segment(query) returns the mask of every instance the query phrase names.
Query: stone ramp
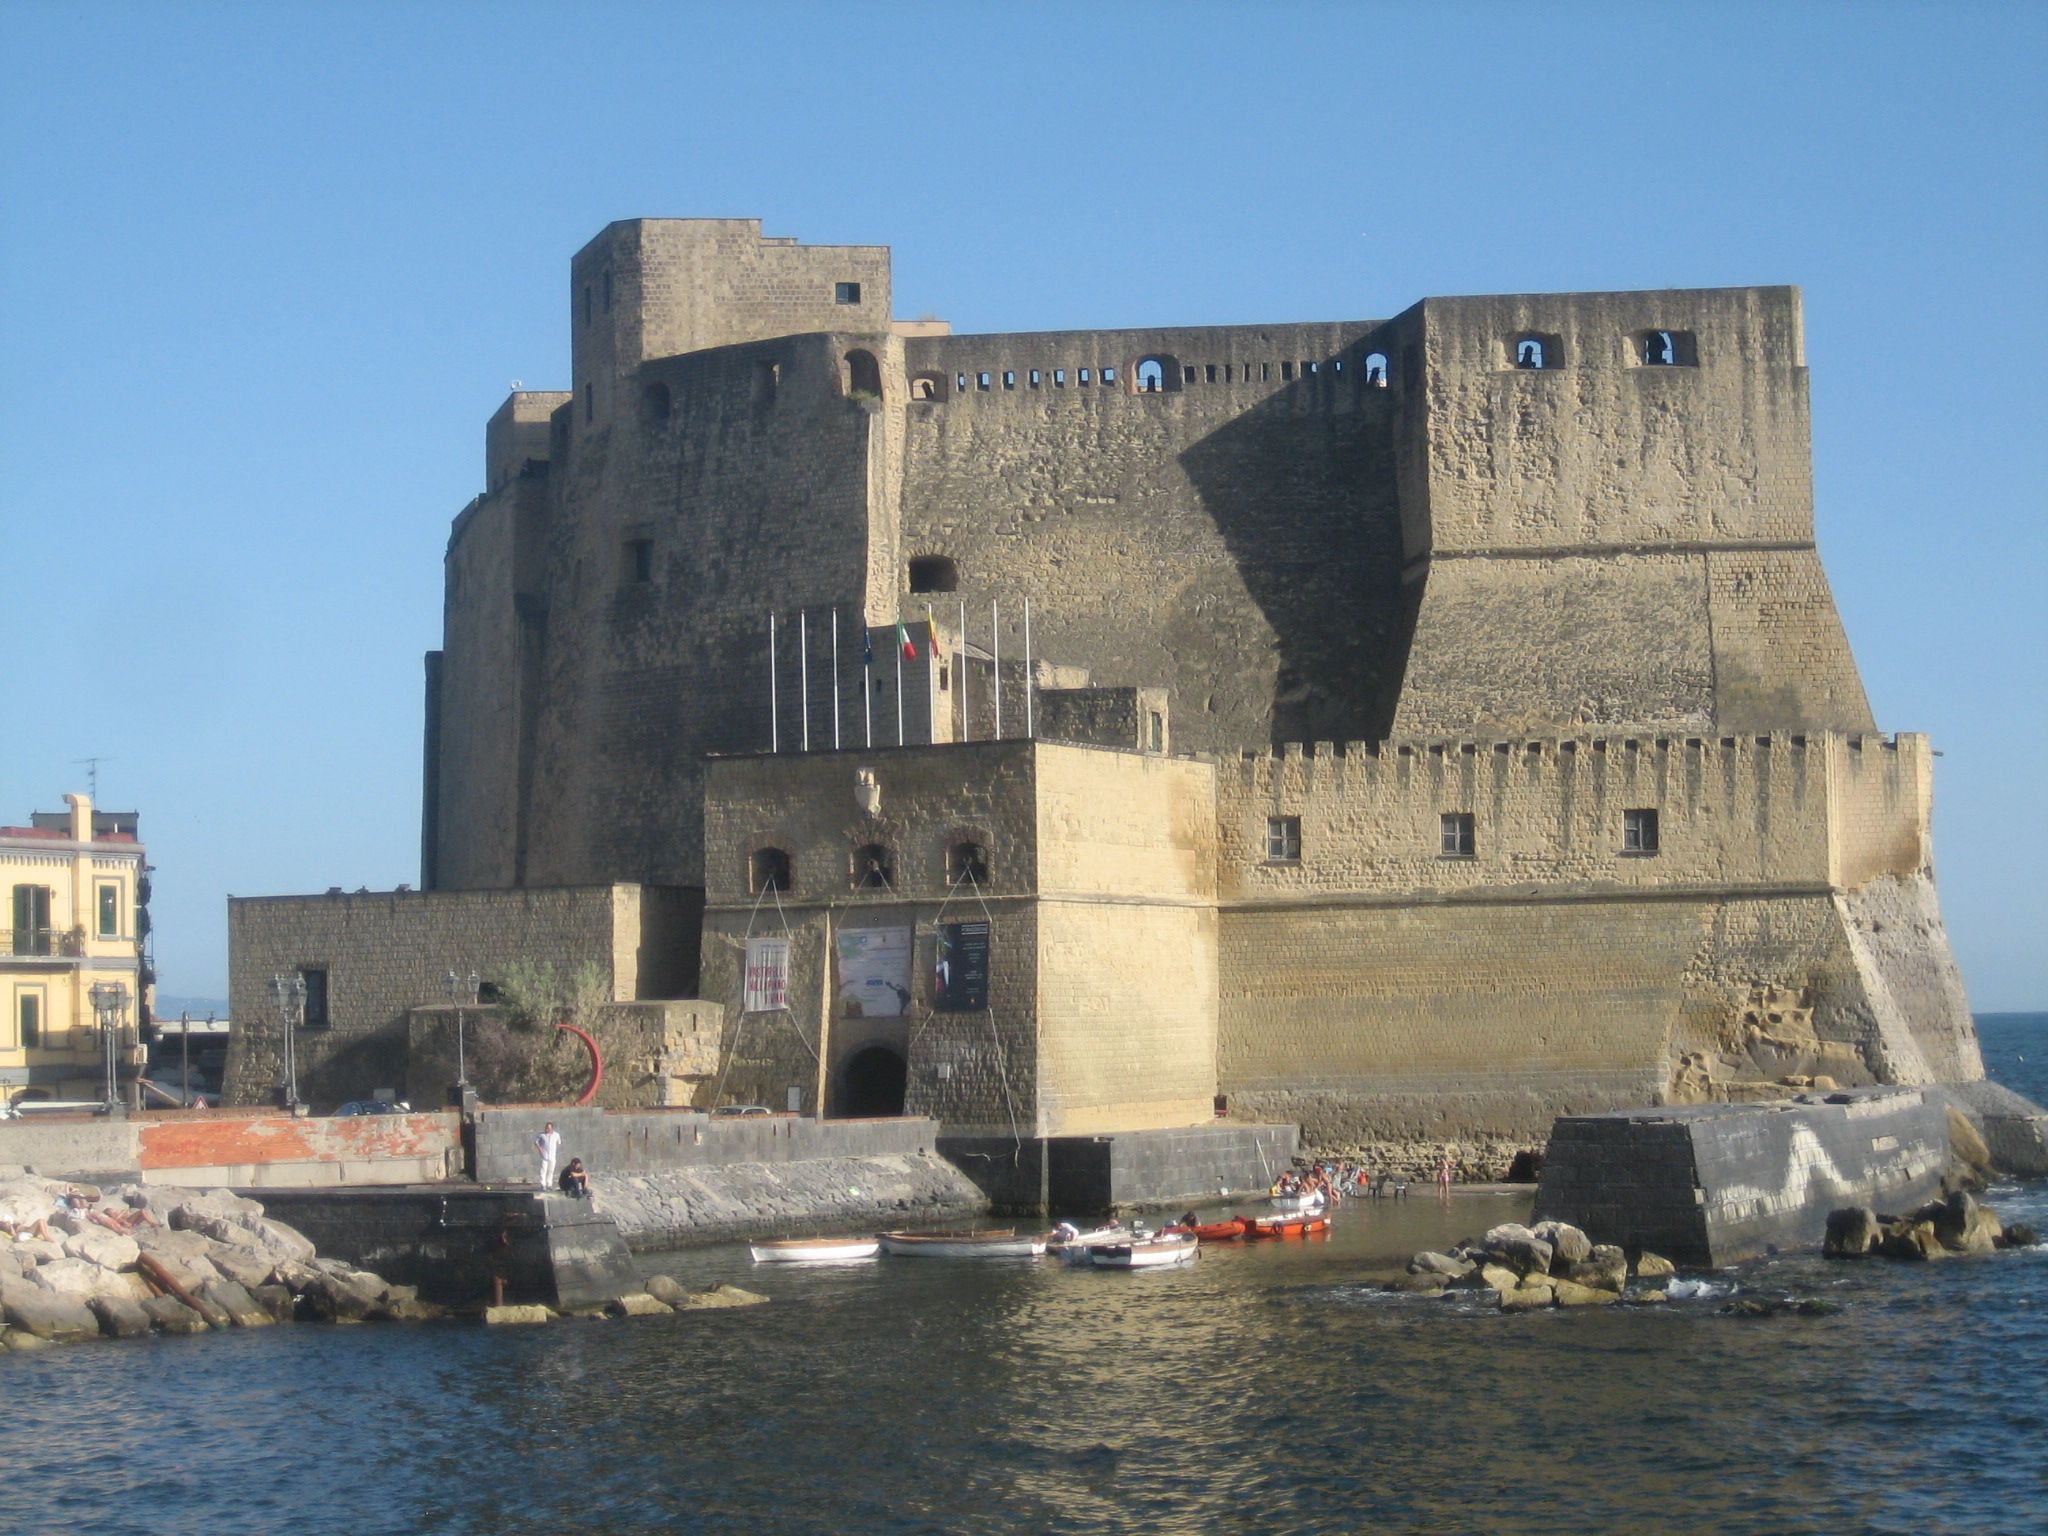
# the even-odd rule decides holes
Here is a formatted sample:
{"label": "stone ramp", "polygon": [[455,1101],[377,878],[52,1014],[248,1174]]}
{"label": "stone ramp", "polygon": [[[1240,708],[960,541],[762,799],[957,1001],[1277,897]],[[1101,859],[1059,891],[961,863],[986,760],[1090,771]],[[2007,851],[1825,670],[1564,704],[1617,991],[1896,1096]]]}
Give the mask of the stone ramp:
{"label": "stone ramp", "polygon": [[988,1206],[977,1186],[943,1158],[908,1153],[812,1159],[785,1163],[744,1163],[626,1173],[592,1173],[591,1184],[598,1208],[614,1219],[627,1243],[635,1250],[654,1250],[761,1235],[797,1235],[828,1230],[866,1232],[978,1213]]}

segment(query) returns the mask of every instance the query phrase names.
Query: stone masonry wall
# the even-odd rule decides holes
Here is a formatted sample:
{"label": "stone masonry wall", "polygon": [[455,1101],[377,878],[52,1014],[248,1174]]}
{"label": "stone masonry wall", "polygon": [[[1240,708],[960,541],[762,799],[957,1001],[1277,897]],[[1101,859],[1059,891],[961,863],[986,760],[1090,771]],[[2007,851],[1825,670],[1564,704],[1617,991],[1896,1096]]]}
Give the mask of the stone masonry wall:
{"label": "stone masonry wall", "polygon": [[522,959],[551,963],[565,971],[589,961],[603,968],[615,999],[631,999],[677,975],[677,955],[694,956],[697,905],[625,885],[479,892],[393,892],[230,900],[229,910],[230,984],[235,1030],[230,1046],[225,1093],[231,1104],[264,1103],[280,1076],[282,1037],[269,980],[276,974],[319,968],[327,974],[329,1025],[298,1032],[299,1082],[302,1097],[319,1109],[406,1083],[408,1009],[446,999],[445,977],[450,970],[491,980],[505,964]]}

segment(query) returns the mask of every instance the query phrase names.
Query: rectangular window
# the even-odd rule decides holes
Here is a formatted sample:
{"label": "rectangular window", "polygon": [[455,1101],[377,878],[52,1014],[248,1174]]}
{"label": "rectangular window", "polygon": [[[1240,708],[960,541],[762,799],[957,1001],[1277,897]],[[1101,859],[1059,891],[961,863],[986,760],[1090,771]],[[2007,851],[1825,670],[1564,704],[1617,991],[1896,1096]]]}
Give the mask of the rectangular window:
{"label": "rectangular window", "polygon": [[1149,715],[1149,750],[1155,753],[1163,752],[1165,731],[1163,714],[1153,710]]}
{"label": "rectangular window", "polygon": [[1033,368],[1028,373],[1029,386],[1034,389],[1041,387],[1042,379],[1041,369]]}
{"label": "rectangular window", "polygon": [[118,883],[104,882],[97,886],[97,933],[99,938],[118,938],[121,932],[119,909],[120,887]]}
{"label": "rectangular window", "polygon": [[1054,369],[1053,374],[1054,388],[1065,388],[1067,380],[1065,369]]}
{"label": "rectangular window", "polygon": [[306,997],[302,1026],[309,1029],[329,1027],[329,1001],[328,972],[326,968],[302,968],[300,974],[306,983]]}
{"label": "rectangular window", "polygon": [[642,585],[651,583],[653,578],[653,541],[649,538],[632,538],[622,544],[621,584]]}
{"label": "rectangular window", "polygon": [[1440,818],[1441,854],[1445,857],[1476,857],[1475,819],[1471,812],[1442,813]]}
{"label": "rectangular window", "polygon": [[18,995],[17,1010],[18,1037],[19,1045],[25,1049],[39,1048],[41,1044],[42,1006],[43,1000],[41,992],[25,990]]}
{"label": "rectangular window", "polygon": [[1301,855],[1301,838],[1299,817],[1269,817],[1267,821],[1267,861],[1272,862],[1299,862]]}
{"label": "rectangular window", "polygon": [[1081,386],[1088,386],[1092,383],[1091,376],[1091,370],[1088,368],[1082,368],[1078,370],[1078,384]]}
{"label": "rectangular window", "polygon": [[1216,365],[1205,365],[1206,373],[1206,382],[1214,384],[1218,381],[1218,371]]}
{"label": "rectangular window", "polygon": [[1659,850],[1659,817],[1656,809],[1629,809],[1624,811],[1623,842],[1624,852],[1634,854],[1656,854]]}
{"label": "rectangular window", "polygon": [[835,286],[835,303],[842,305],[858,305],[861,301],[861,285],[857,282],[837,282]]}
{"label": "rectangular window", "polygon": [[1294,366],[1292,361],[1281,361],[1281,375],[1283,380],[1291,380],[1294,376]]}
{"label": "rectangular window", "polygon": [[12,894],[12,953],[22,956],[46,956],[52,953],[50,926],[50,888],[24,884],[14,886]]}

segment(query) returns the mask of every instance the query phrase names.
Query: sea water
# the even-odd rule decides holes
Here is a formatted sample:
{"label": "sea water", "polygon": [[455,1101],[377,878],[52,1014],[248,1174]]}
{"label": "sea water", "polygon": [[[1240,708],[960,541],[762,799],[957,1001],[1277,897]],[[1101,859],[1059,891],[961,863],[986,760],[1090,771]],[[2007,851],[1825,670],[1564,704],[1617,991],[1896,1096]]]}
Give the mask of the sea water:
{"label": "sea water", "polygon": [[[1426,1195],[1404,1202],[1347,1202],[1328,1240],[1213,1247],[1186,1269],[1121,1274],[1042,1263],[892,1260],[819,1270],[754,1269],[740,1246],[648,1257],[645,1267],[691,1283],[732,1280],[770,1294],[774,1305],[656,1319],[494,1330],[468,1325],[288,1328],[0,1356],[0,1530],[192,1535],[246,1532],[1271,1532],[1615,1530],[2013,1532],[2048,1529],[2048,1248],[1924,1266],[1780,1258],[1717,1273],[1693,1296],[1657,1307],[1502,1315],[1475,1303],[1389,1296],[1360,1282],[1369,1269],[1527,1214],[1527,1196]],[[2037,1100],[2048,1099],[2048,1014],[1980,1020],[1990,1073]],[[2000,1213],[2048,1228],[2048,1186],[1994,1188]],[[1729,1296],[1820,1299],[1816,1315],[1727,1316]]]}

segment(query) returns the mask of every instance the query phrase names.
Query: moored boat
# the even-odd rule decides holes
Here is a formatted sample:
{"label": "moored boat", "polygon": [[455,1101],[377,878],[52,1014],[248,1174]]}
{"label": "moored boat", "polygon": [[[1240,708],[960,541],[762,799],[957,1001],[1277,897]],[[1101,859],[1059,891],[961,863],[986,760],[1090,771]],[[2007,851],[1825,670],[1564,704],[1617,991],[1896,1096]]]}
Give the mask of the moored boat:
{"label": "moored boat", "polygon": [[1019,1235],[1014,1228],[965,1232],[884,1232],[878,1237],[882,1251],[891,1255],[942,1258],[1003,1258],[1040,1256],[1046,1252],[1047,1242],[1043,1235]]}
{"label": "moored boat", "polygon": [[1319,1211],[1325,1208],[1328,1199],[1323,1191],[1319,1189],[1305,1193],[1273,1194],[1269,1202],[1275,1209],[1285,1212]]}
{"label": "moored boat", "polygon": [[1089,1251],[1089,1261],[1094,1267],[1132,1269],[1170,1266],[1192,1262],[1199,1253],[1199,1243],[1192,1233],[1178,1232],[1161,1234],[1120,1244],[1108,1244],[1095,1247]]}
{"label": "moored boat", "polygon": [[1300,1238],[1327,1232],[1329,1225],[1328,1217],[1310,1213],[1250,1219],[1245,1236],[1248,1240]]}
{"label": "moored boat", "polygon": [[1249,1218],[1238,1216],[1220,1222],[1195,1224],[1178,1229],[1190,1233],[1201,1242],[1216,1242],[1242,1240],[1245,1236],[1251,1223]]}
{"label": "moored boat", "polygon": [[832,1263],[862,1260],[876,1257],[880,1250],[879,1238],[850,1236],[771,1240],[749,1245],[755,1263]]}
{"label": "moored boat", "polygon": [[1070,1264],[1087,1264],[1092,1251],[1103,1246],[1133,1241],[1136,1234],[1129,1228],[1118,1222],[1083,1232],[1064,1225],[1047,1235],[1047,1252]]}

